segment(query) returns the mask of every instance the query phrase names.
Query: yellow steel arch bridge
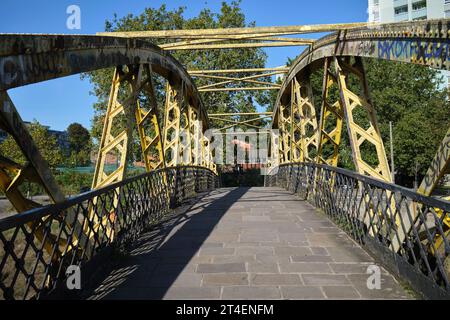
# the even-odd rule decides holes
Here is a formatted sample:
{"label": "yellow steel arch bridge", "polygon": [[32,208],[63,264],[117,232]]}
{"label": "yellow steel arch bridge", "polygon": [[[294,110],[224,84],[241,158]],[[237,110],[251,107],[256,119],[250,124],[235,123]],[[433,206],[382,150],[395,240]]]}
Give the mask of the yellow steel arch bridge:
{"label": "yellow steel arch bridge", "polygon": [[[27,161],[24,167],[9,159],[7,154],[0,155],[0,189],[19,214],[0,220],[0,291],[4,299],[29,299],[49,296],[60,288],[68,265],[86,266],[109,250],[132,241],[144,230],[159,221],[185,200],[219,186],[211,135],[206,134],[212,118],[228,122],[230,127],[241,125],[257,128],[254,123],[264,118],[271,118],[269,143],[270,155],[267,166],[266,186],[281,186],[309,201],[323,211],[355,240],[376,255],[426,297],[450,298],[450,202],[431,196],[438,183],[449,170],[450,154],[450,130],[443,140],[426,176],[417,192],[394,185],[368,84],[362,58],[370,58],[422,65],[441,70],[450,70],[450,20],[433,20],[380,25],[368,24],[347,24],[203,30],[180,30],[104,33],[93,36],[13,34],[0,34],[0,128],[14,138]],[[104,68],[115,68],[91,192],[67,199],[56,182],[8,94],[8,89]],[[307,46],[291,67],[232,70],[186,70],[169,52],[176,50],[204,50],[288,46]],[[209,114],[198,93],[235,90],[278,90],[278,96],[273,113],[244,114],[256,118],[248,121],[235,121],[233,117],[240,114]],[[137,128],[147,174],[129,178],[126,174],[132,128]],[[352,172],[337,167],[344,122],[346,126],[356,171]],[[41,185],[54,204],[44,207],[26,197],[20,187],[27,181]],[[310,75],[324,67],[321,113],[314,108]],[[163,78],[166,84],[164,105],[158,105],[155,77]],[[119,165],[112,173],[105,169],[106,157],[112,153],[119,155]],[[370,145],[376,150],[377,164],[365,162],[363,145]],[[318,40],[304,39],[287,36],[320,32],[332,32]],[[277,74],[286,74],[282,85],[257,80]],[[197,88],[195,78],[207,78],[218,82]],[[151,44],[148,39],[173,39],[173,41],[160,47]],[[347,82],[352,77],[358,80],[361,89],[354,93]],[[365,113],[365,124],[359,123],[354,114],[359,110]],[[334,87],[340,92],[339,98],[332,102],[330,93]],[[235,82],[246,84],[240,87],[226,85]],[[140,98],[143,94],[147,97],[145,104]]]}

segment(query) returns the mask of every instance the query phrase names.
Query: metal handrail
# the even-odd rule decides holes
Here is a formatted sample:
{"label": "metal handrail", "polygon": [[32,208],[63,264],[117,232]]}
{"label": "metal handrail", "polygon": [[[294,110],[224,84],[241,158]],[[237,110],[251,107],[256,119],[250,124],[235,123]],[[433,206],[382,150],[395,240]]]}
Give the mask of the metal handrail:
{"label": "metal handrail", "polygon": [[[127,253],[129,244],[133,241],[144,231],[158,223],[173,209],[197,194],[211,190],[217,186],[218,177],[211,169],[195,166],[181,166],[157,170],[121,181],[100,189],[91,191],[66,200],[62,203],[46,206],[0,220],[0,294],[0,299],[38,299],[59,292],[67,291],[64,280],[67,279],[66,271],[71,267],[85,268],[89,262],[92,269],[101,268],[100,264],[93,259],[117,250]],[[78,221],[81,228],[73,229],[74,221]],[[109,248],[113,251],[104,250]]]}
{"label": "metal handrail", "polygon": [[266,177],[266,186],[278,186],[290,190],[322,211],[356,241],[364,247],[394,274],[408,282],[410,286],[425,297],[433,299],[450,299],[450,225],[448,219],[450,215],[450,202],[433,197],[427,197],[407,188],[366,176],[344,169],[321,164],[307,163],[289,163],[273,169],[275,173]]}

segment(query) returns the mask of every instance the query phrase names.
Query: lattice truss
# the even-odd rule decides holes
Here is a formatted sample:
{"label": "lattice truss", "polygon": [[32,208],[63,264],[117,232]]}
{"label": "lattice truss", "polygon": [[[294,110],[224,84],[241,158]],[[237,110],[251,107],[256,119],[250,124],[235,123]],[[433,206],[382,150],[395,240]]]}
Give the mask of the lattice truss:
{"label": "lattice truss", "polygon": [[186,94],[186,89],[183,83],[179,84],[169,84],[168,82],[166,92],[164,132],[164,155],[166,159],[166,167],[173,167],[179,165],[199,165],[209,163],[207,153],[203,154],[202,150],[205,137],[203,136],[204,130],[204,121],[200,109],[189,100]]}
{"label": "lattice truss", "polygon": [[165,116],[164,119],[164,154],[166,161],[166,165],[169,167],[173,167],[180,163],[179,156],[179,149],[180,151],[179,143],[181,120],[181,106],[183,99],[182,85],[175,87],[167,83],[166,90]]}
{"label": "lattice truss", "polygon": [[309,78],[304,80],[301,82],[294,78],[291,85],[291,118],[293,122],[291,126],[291,139],[293,162],[312,162],[317,154],[318,138],[318,126],[311,85],[310,84]]}
{"label": "lattice truss", "polygon": [[[142,65],[120,67],[116,68],[113,78],[110,96],[106,114],[93,184],[93,188],[98,188],[123,179],[126,172],[128,155],[132,132],[134,115],[141,145],[142,155],[147,171],[164,167],[164,157],[162,143],[161,128],[158,115],[158,109],[153,82],[151,66],[146,64]],[[117,156],[120,165],[111,173],[106,172],[105,165],[110,155]],[[122,103],[118,93],[125,96]],[[140,99],[144,93],[146,99]]]}
{"label": "lattice truss", "polygon": [[[98,189],[124,179],[129,159],[130,147],[134,125],[137,129],[142,152],[142,157],[147,171],[183,164],[188,165],[202,165],[215,170],[208,140],[203,135],[202,126],[205,122],[204,115],[198,108],[189,103],[183,109],[183,88],[175,89],[167,85],[165,118],[167,127],[162,127],[160,123],[151,66],[147,64],[118,66],[114,72],[98,155],[92,187]],[[6,91],[1,91],[0,129],[11,135],[19,146],[26,161],[23,165],[15,162],[2,155],[0,159],[0,189],[7,197],[18,212],[23,212],[40,206],[40,204],[28,199],[19,188],[25,183],[35,183],[41,186],[53,202],[57,203],[65,200],[64,194],[54,179],[48,164],[42,157],[36,145]],[[72,226],[74,235],[68,248],[85,243],[101,227],[111,234],[114,226],[115,216],[113,212],[99,221],[100,214],[94,210],[102,206],[95,205],[98,199],[94,199],[89,208],[89,219],[83,223],[71,218],[69,210],[67,220],[73,221]],[[53,250],[51,243],[55,241],[55,236],[51,235],[44,236],[43,227],[46,221],[34,221],[29,227],[35,230],[35,235],[48,250]],[[184,115],[183,126],[187,139],[180,138],[180,115]],[[115,157],[119,165],[113,170],[108,172],[107,164]],[[116,193],[111,206],[117,207],[120,195]],[[60,253],[67,244],[64,238],[60,236]],[[174,149],[174,156],[165,161],[165,154]],[[175,134],[169,136],[171,129]],[[184,162],[178,162],[184,156]],[[163,134],[168,137],[165,142]]]}
{"label": "lattice truss", "polygon": [[280,104],[278,114],[279,141],[279,154],[280,164],[288,163],[291,162],[291,136],[290,127],[292,124],[291,117],[291,113],[288,106],[284,105],[285,104]]}
{"label": "lattice truss", "polygon": [[[356,168],[359,173],[364,174],[387,181],[391,181],[391,176],[383,143],[374,108],[370,98],[364,69],[361,57],[356,57],[353,65],[350,61],[350,58],[336,58],[335,61],[336,72],[338,76],[341,98],[347,123],[354,160]],[[376,151],[377,157],[376,163],[370,164],[364,157],[364,150],[362,150],[365,144],[369,147],[374,147]],[[354,75],[359,83],[360,89],[359,93],[350,90],[348,84],[350,75]],[[362,119],[358,122],[357,115],[357,111],[363,111]]]}
{"label": "lattice truss", "polygon": [[319,133],[318,141],[319,139],[317,162],[327,164],[333,166],[338,166],[339,146],[341,141],[341,137],[344,113],[340,98],[332,97],[331,92],[332,87],[338,85],[337,76],[330,70],[331,64],[331,59],[326,59],[324,65],[324,71],[322,95],[322,103],[320,117]]}

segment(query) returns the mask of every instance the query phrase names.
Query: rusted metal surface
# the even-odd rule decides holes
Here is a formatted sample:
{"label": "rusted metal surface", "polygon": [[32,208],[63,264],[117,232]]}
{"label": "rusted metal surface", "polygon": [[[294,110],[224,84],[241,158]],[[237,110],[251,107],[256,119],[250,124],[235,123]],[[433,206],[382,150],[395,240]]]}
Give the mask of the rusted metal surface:
{"label": "rusted metal surface", "polygon": [[201,38],[213,39],[216,37],[220,38],[224,36],[250,35],[279,34],[298,34],[322,32],[326,32],[359,27],[372,25],[374,24],[364,23],[346,23],[330,24],[308,25],[284,26],[253,27],[237,28],[195,29],[169,30],[143,31],[117,32],[108,32],[96,33],[99,35],[110,35],[126,37],[130,38],[134,37],[143,38],[141,37],[154,38],[174,38],[203,39]]}
{"label": "rusted metal surface", "polygon": [[191,98],[194,105],[198,105],[202,113],[206,114],[193,81],[182,65],[167,52],[150,43],[136,39],[129,39],[109,37],[94,36],[7,34],[0,36],[0,90],[6,90],[25,85],[90,71],[122,65],[150,64],[153,71],[167,79],[172,83],[184,83],[187,95]]}
{"label": "rusted metal surface", "polygon": [[325,58],[337,56],[349,56],[371,58],[425,65],[437,69],[450,70],[450,19],[441,19],[390,24],[340,31],[316,41],[314,45],[304,51],[293,64],[280,90],[274,112],[274,118],[281,99],[290,95],[290,86],[294,77],[301,78],[303,74],[311,72],[321,67]]}

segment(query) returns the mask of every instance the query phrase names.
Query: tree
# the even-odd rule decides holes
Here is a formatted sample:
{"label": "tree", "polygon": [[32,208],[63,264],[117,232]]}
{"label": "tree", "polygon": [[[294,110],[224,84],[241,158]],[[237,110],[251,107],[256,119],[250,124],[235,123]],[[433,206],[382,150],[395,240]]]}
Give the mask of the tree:
{"label": "tree", "polygon": [[90,135],[89,131],[80,124],[78,123],[73,123],[68,126],[67,130],[69,145],[71,151],[80,152],[80,151],[85,149],[90,143]]}
{"label": "tree", "polygon": [[365,63],[368,81],[372,99],[375,105],[383,140],[386,145],[386,150],[389,140],[389,122],[392,121],[394,134],[394,153],[398,182],[408,186],[412,186],[416,169],[418,169],[419,178],[423,177],[428,169],[440,143],[444,137],[450,124],[450,106],[447,89],[443,87],[442,76],[436,70],[422,66],[381,60],[367,59]]}
{"label": "tree", "polygon": [[[198,16],[188,19],[183,16],[185,8],[183,7],[168,11],[164,5],[157,9],[153,8],[146,8],[142,14],[135,16],[131,14],[119,19],[115,14],[111,22],[106,20],[105,31],[127,31],[189,29],[224,28],[254,26],[254,22],[246,23],[245,16],[240,8],[240,1],[234,1],[229,4],[223,2],[219,14],[207,9],[203,9]],[[258,68],[264,67],[267,57],[264,51],[260,49],[223,49],[221,50],[208,50],[178,51],[170,52],[188,69],[225,69]],[[221,112],[249,112],[256,111],[256,103],[264,106],[270,102],[268,92],[213,92],[211,93],[202,93],[202,100],[209,113]],[[93,121],[92,136],[98,140],[101,136],[104,117],[110,90],[113,70],[105,69],[82,75],[88,77],[94,87],[93,93],[97,96],[98,100],[94,105],[95,113]],[[160,107],[164,105],[164,83],[161,78],[155,77],[155,84]],[[210,80],[201,78],[196,81],[197,86],[211,84]],[[165,39],[147,39],[157,45],[167,43]],[[216,127],[224,126],[226,122],[216,121],[211,124]],[[243,77],[249,74],[237,74],[236,77]],[[246,116],[239,120],[249,120]],[[160,115],[164,112],[161,107]],[[269,82],[270,78],[263,80]],[[140,148],[133,148],[134,151]]]}
{"label": "tree", "polygon": [[[51,169],[54,169],[63,163],[63,156],[55,136],[50,134],[47,128],[43,126],[35,120],[28,125],[28,130],[41,154],[48,164]],[[22,165],[25,165],[26,160],[12,136],[8,136],[6,140],[0,145],[0,153],[6,157]]]}
{"label": "tree", "polygon": [[82,166],[86,165],[90,163],[90,154],[92,147],[91,139],[89,131],[80,124],[78,123],[73,123],[68,126],[67,130],[69,145],[69,157],[67,161],[69,166]]}

